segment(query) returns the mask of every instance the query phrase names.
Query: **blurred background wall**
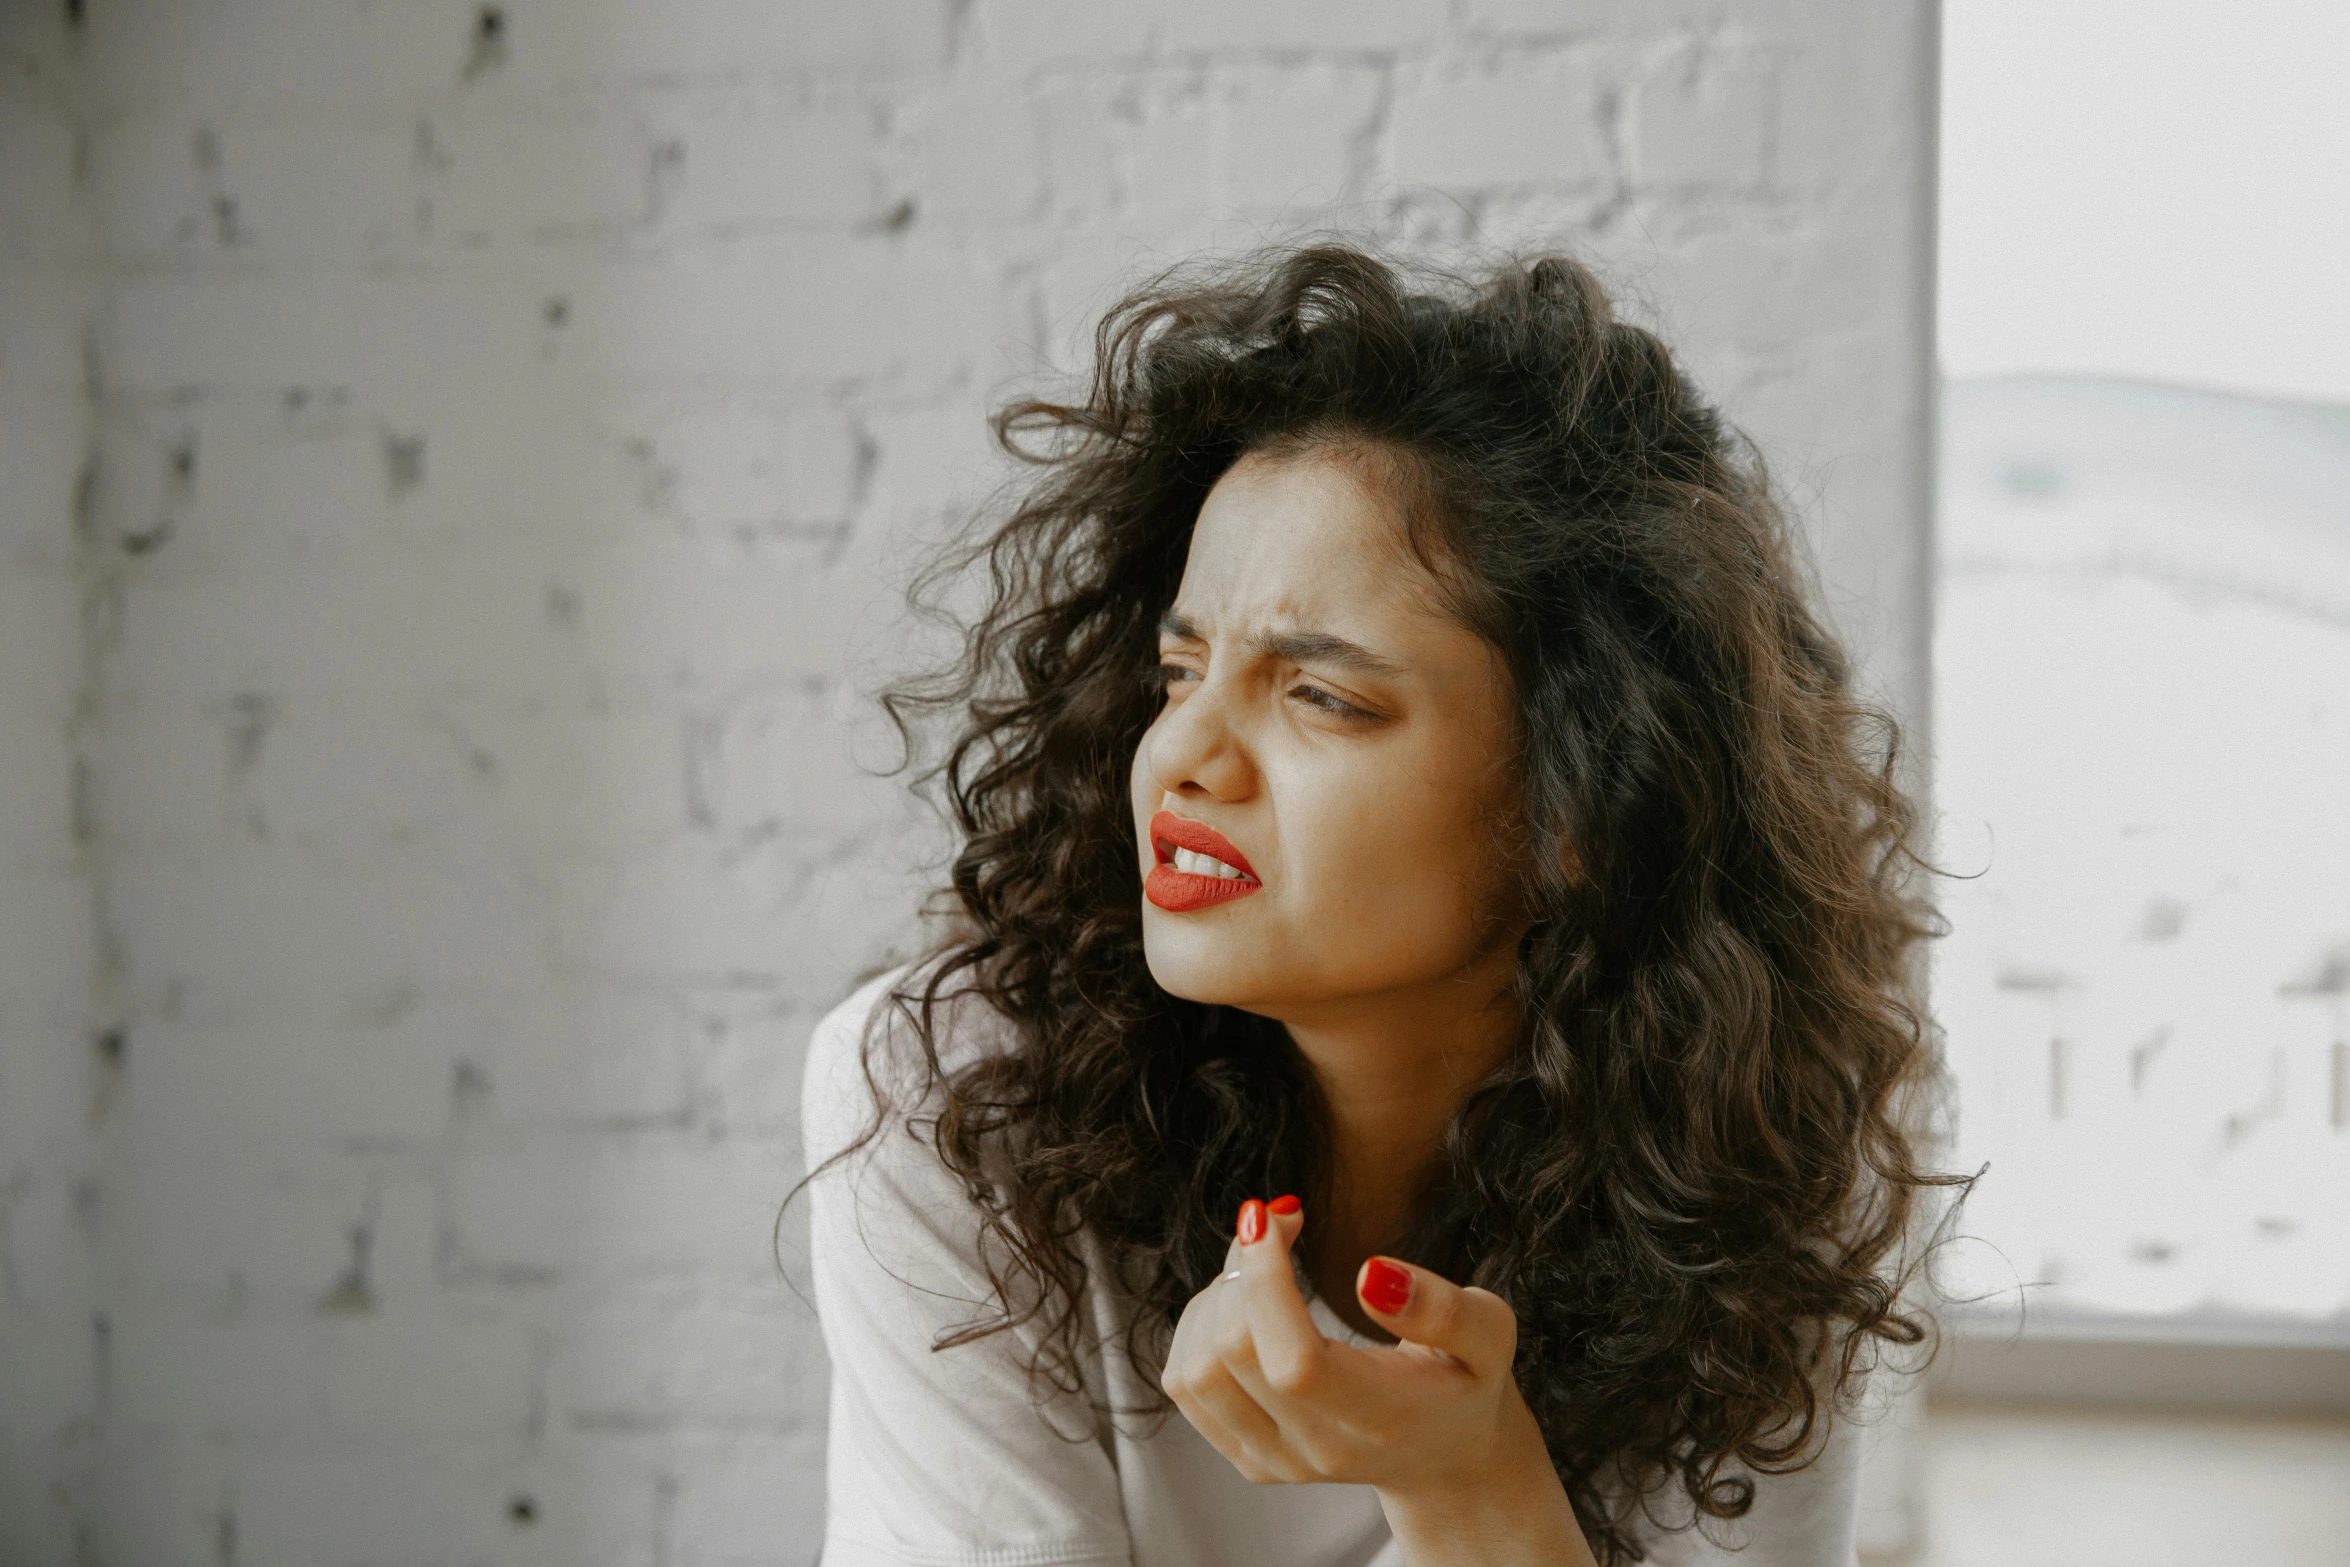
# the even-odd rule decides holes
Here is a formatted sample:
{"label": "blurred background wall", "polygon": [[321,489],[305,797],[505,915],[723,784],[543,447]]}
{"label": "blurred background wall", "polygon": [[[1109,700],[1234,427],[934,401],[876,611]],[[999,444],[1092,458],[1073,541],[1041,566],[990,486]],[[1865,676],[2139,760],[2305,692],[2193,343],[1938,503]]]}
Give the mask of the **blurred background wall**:
{"label": "blurred background wall", "polygon": [[1683,0],[1180,0],[1088,5],[1050,0],[4,0],[0,21],[0,853],[0,1558],[15,1563],[808,1563],[821,1510],[823,1357],[812,1317],[778,1277],[769,1226],[796,1169],[796,1074],[807,1028],[866,969],[906,945],[938,839],[891,780],[866,697],[913,646],[898,614],[907,567],[999,479],[982,421],[1003,394],[1070,367],[1118,286],[1181,257],[1329,227],[1439,258],[1560,244],[1598,261],[1767,450],[1818,545],[1833,598],[1882,693],[1923,724],[1935,19],[1926,0],[1739,6]]}

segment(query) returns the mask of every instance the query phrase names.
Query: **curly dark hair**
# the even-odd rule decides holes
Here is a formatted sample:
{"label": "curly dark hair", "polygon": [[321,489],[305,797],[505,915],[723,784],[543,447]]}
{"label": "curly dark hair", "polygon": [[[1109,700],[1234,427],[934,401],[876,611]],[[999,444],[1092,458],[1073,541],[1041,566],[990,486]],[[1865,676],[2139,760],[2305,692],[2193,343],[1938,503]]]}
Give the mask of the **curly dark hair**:
{"label": "curly dark hair", "polygon": [[[941,1346],[1034,1322],[1040,1377],[1077,1389],[1086,1233],[1140,1302],[1124,1348],[1152,1386],[1166,1327],[1220,1269],[1237,1203],[1263,1192],[1329,1193],[1328,1134],[1314,1076],[1279,1024],[1162,992],[1145,967],[1128,766],[1159,705],[1157,637],[1208,490],[1244,453],[1338,446],[1385,455],[1424,501],[1414,536],[1464,621],[1502,651],[1513,680],[1531,927],[1516,956],[1522,1029],[1511,1055],[1460,1104],[1399,1255],[1506,1299],[1521,1327],[1515,1375],[1600,1560],[1639,1560],[1636,1520],[1676,1488],[1700,1517],[1742,1516],[1758,1474],[1802,1467],[1885,1346],[1922,1343],[1932,1321],[1907,1295],[1921,1193],[1948,1180],[1924,1167],[1917,1114],[1935,1074],[1912,945],[1929,932],[1890,722],[1856,698],[1846,657],[1813,609],[1762,467],[1649,333],[1618,320],[1593,274],[1559,256],[1511,262],[1469,279],[1420,273],[1329,244],[1161,278],[1107,315],[1084,401],[1021,401],[997,415],[997,436],[1037,477],[941,569],[983,573],[989,596],[951,670],[890,692],[889,710],[911,735],[944,718],[953,734],[931,774],[961,836],[950,883],[954,933],[892,1000],[928,1056],[930,1109],[914,1127],[963,1181],[1002,1268],[995,1311]],[[1018,1047],[948,1071],[937,1048],[949,996],[975,993],[1014,1025]]]}

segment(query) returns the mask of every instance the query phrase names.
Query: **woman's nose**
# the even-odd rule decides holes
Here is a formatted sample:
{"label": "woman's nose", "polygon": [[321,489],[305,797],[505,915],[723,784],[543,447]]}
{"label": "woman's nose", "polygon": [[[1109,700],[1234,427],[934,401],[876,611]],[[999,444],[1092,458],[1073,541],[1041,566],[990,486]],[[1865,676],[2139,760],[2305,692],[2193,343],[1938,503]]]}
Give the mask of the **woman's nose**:
{"label": "woman's nose", "polygon": [[1256,774],[1247,746],[1235,730],[1226,697],[1216,681],[1207,681],[1167,708],[1144,738],[1143,747],[1151,778],[1165,794],[1230,801],[1247,797],[1255,788]]}

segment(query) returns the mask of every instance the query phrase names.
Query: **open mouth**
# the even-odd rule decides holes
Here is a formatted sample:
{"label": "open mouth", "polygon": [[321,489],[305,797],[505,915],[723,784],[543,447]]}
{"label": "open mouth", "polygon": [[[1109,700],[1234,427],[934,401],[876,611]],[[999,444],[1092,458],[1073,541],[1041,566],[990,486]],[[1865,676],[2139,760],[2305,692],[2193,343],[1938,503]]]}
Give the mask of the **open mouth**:
{"label": "open mouth", "polygon": [[1145,880],[1145,896],[1154,906],[1173,912],[1183,912],[1228,902],[1258,890],[1263,885],[1243,854],[1218,832],[1201,822],[1161,810],[1152,817],[1148,830],[1156,862]]}

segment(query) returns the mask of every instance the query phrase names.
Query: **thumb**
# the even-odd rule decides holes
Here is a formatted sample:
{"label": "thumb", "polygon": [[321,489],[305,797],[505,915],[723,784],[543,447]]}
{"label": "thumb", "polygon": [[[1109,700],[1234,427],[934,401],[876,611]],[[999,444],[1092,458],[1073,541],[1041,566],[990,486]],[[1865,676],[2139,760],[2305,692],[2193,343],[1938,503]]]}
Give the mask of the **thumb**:
{"label": "thumb", "polygon": [[1459,1286],[1426,1269],[1384,1255],[1367,1259],[1357,1275],[1357,1294],[1368,1314],[1402,1341],[1449,1355],[1480,1377],[1509,1373],[1514,1357],[1517,1330],[1514,1313],[1498,1296],[1479,1288]]}

